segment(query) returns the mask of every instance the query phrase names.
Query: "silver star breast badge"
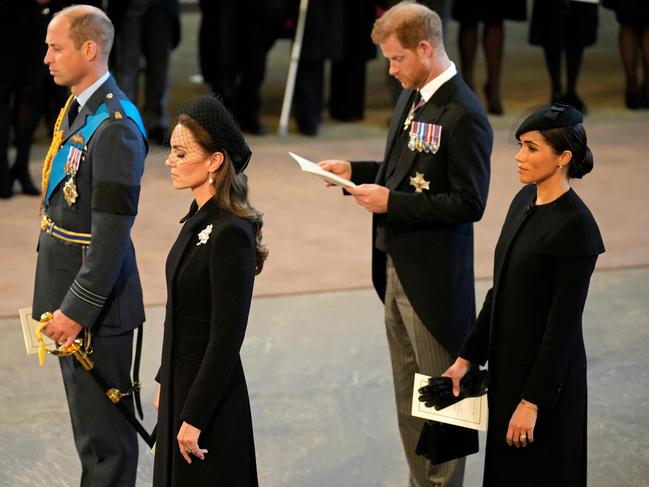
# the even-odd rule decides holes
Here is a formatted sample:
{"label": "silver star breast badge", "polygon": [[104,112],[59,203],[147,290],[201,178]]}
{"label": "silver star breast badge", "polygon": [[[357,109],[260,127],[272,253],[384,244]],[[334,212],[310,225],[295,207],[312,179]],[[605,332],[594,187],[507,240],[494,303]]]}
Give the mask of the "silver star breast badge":
{"label": "silver star breast badge", "polygon": [[409,184],[415,188],[415,192],[420,193],[425,189],[429,191],[429,182],[424,179],[423,173],[416,172],[414,177],[410,177],[410,182]]}

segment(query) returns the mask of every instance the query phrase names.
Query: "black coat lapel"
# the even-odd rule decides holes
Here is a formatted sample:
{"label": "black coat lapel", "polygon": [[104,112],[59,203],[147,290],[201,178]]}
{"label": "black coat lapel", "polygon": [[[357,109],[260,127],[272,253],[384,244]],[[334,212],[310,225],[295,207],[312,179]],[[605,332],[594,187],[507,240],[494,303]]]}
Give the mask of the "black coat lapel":
{"label": "black coat lapel", "polygon": [[209,200],[199,210],[195,199],[191,205],[188,214],[179,221],[184,224],[180,233],[170,252],[167,264],[167,285],[169,293],[173,287],[173,283],[181,260],[187,249],[190,244],[198,242],[198,227],[211,217],[220,213],[213,200]]}
{"label": "black coat lapel", "polygon": [[536,196],[535,190],[530,196],[522,200],[515,210],[511,211],[511,216],[507,218],[498,241],[496,249],[494,272],[494,289],[497,289],[503,268],[504,263],[510,247],[521,226],[525,221],[533,209]]}

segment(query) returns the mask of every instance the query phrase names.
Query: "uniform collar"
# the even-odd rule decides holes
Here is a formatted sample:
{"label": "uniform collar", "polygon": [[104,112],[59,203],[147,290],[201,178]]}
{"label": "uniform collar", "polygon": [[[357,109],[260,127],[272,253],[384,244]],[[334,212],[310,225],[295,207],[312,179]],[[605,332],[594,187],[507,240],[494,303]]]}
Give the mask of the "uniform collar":
{"label": "uniform collar", "polygon": [[79,105],[79,110],[81,110],[92,96],[99,88],[103,84],[107,81],[110,76],[111,76],[109,70],[107,72],[81,93],[75,97]]}

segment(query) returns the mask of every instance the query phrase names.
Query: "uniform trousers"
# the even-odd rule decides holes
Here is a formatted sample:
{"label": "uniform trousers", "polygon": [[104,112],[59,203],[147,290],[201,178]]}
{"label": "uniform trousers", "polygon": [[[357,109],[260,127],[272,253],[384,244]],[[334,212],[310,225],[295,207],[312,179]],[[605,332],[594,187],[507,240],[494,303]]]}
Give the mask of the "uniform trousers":
{"label": "uniform trousers", "polygon": [[412,487],[461,487],[463,482],[465,466],[465,458],[434,465],[422,456],[416,455],[415,450],[425,420],[411,416],[411,409],[414,374],[419,373],[431,376],[440,376],[455,360],[439,343],[418,317],[403,289],[389,255],[386,268],[387,274],[387,284],[385,298],[385,321],[393,374],[399,429],[410,471],[410,483]]}
{"label": "uniform trousers", "polygon": [[[60,358],[60,363],[71,419],[75,445],[82,464],[81,487],[124,487],[135,486],[138,456],[138,447],[136,431],[107,397],[95,380],[73,356]],[[129,388],[131,384],[130,371],[132,354],[133,330],[123,334],[114,336],[96,336],[92,338],[93,351],[89,358],[96,364],[94,368],[109,385],[123,391]],[[133,408],[132,395],[121,399],[132,412]]]}

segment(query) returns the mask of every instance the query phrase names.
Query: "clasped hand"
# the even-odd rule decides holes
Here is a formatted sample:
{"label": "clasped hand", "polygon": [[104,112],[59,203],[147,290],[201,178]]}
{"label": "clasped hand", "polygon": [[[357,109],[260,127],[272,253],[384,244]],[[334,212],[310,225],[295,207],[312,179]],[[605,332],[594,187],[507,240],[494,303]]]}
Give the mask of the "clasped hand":
{"label": "clasped hand", "polygon": [[43,329],[43,333],[58,343],[67,346],[72,344],[78,335],[83,329],[82,325],[68,317],[59,309],[53,312],[53,317]]}

